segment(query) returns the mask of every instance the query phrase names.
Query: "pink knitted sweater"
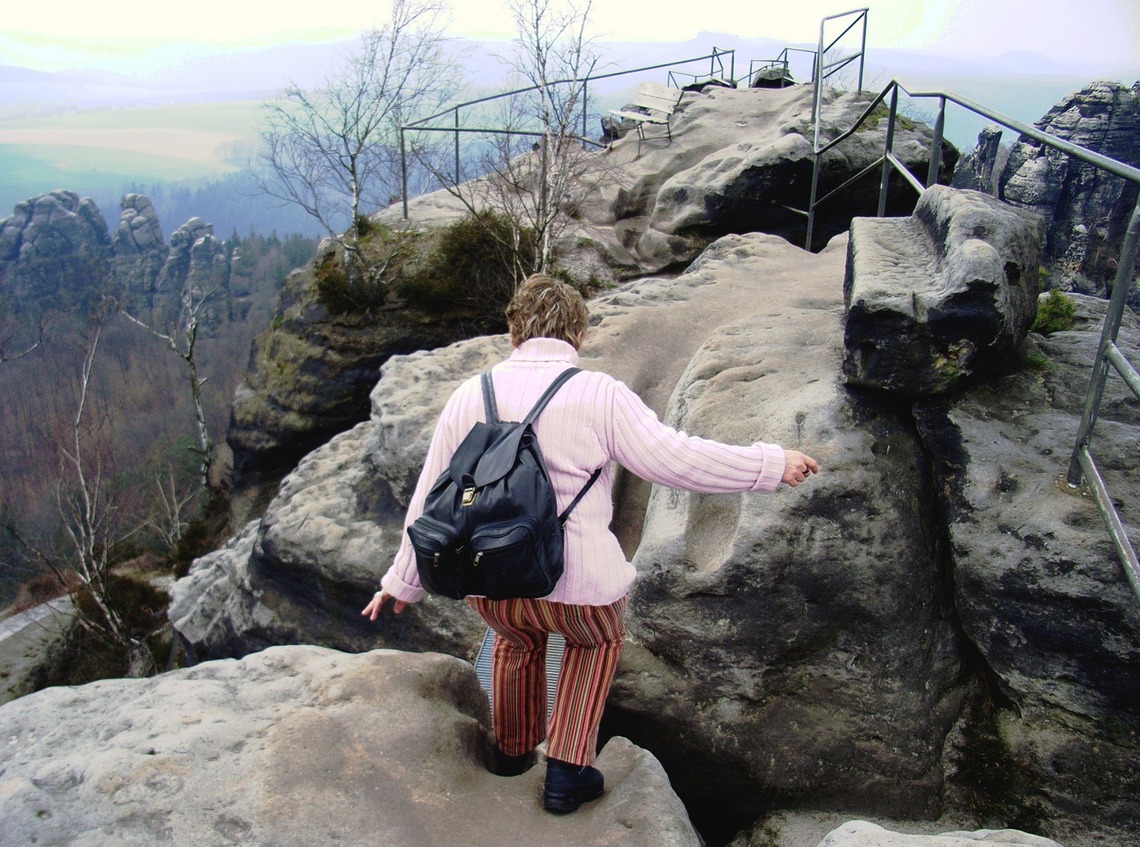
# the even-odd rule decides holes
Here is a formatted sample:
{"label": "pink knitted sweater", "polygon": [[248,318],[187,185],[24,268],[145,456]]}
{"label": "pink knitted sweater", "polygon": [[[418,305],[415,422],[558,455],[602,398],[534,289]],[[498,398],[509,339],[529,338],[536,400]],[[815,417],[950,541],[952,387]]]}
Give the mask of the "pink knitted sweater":
{"label": "pink knitted sweater", "polygon": [[[567,506],[597,467],[606,466],[598,480],[572,512],[565,527],[564,575],[546,600],[579,605],[607,605],[625,596],[636,574],[609,528],[613,516],[611,459],[649,482],[696,492],[715,493],[775,490],[785,469],[783,448],[758,442],[750,446],[733,446],[686,435],[664,425],[628,386],[602,372],[583,371],[564,384],[537,420],[535,430],[561,510]],[[578,353],[571,345],[553,338],[537,338],[525,342],[492,370],[497,405],[501,420],[521,420],[558,373],[577,363]],[[471,427],[485,418],[479,377],[472,377],[455,390],[441,414],[405,520],[405,527],[421,514],[426,495]],[[381,582],[383,589],[398,599],[413,603],[424,597],[406,532],[394,561]]]}

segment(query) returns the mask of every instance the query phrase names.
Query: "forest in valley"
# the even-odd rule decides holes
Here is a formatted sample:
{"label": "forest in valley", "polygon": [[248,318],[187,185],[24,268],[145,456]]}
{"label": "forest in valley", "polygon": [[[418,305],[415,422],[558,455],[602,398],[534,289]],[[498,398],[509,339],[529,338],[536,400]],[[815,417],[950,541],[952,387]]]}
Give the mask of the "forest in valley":
{"label": "forest in valley", "polygon": [[[78,554],[77,517],[85,506],[115,550],[94,552],[120,560],[149,556],[167,562],[176,560],[187,530],[209,507],[210,492],[202,483],[195,406],[188,379],[188,363],[163,339],[132,321],[106,300],[79,297],[69,309],[28,310],[0,299],[0,464],[3,468],[0,519],[0,606],[32,604],[62,590],[58,577]],[[225,435],[233,394],[245,373],[253,338],[270,325],[284,276],[314,256],[316,239],[295,234],[282,237],[249,232],[243,238],[233,234],[225,243],[226,251],[241,258],[232,264],[228,295],[241,306],[219,310],[223,319],[201,326],[195,349],[206,425],[213,447],[215,485],[224,487]],[[76,453],[81,453],[83,479],[77,478]]]}

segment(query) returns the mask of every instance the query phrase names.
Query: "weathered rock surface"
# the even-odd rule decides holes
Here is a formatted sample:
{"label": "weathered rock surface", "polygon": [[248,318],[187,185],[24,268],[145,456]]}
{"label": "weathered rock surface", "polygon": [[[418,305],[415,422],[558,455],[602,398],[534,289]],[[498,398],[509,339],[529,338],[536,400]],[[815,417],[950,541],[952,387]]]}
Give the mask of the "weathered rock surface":
{"label": "weathered rock surface", "polygon": [[[591,243],[620,274],[631,275],[650,273],[693,260],[705,246],[723,235],[755,231],[777,234],[799,245],[805,240],[805,218],[785,207],[808,209],[812,169],[812,86],[804,85],[775,89],[733,89],[712,84],[699,91],[685,91],[670,122],[672,139],[650,137],[639,146],[636,134],[629,134],[594,156],[594,175],[582,181],[581,194],[572,198],[581,225],[568,236]],[[870,124],[823,158],[818,196],[845,182],[883,155],[886,120]],[[853,215],[875,213],[879,181],[867,180],[818,210],[813,239],[818,250],[837,234],[845,232]],[[826,90],[823,96],[821,144],[847,130],[870,102],[871,94]],[[925,175],[933,136],[929,127],[907,123],[896,126],[894,154],[916,173]],[[463,215],[463,206],[444,190],[410,200],[409,217],[414,225],[437,224]],[[891,214],[909,214],[917,199],[913,190],[897,178],[892,184],[888,205]],[[955,147],[944,146],[942,182],[947,182],[959,155]],[[396,205],[377,217],[392,226],[402,222],[402,210]]]}
{"label": "weathered rock surface", "polygon": [[[566,234],[570,248],[562,263],[583,280],[653,272],[693,260],[705,246],[724,234],[751,231],[771,232],[802,244],[805,219],[783,207],[807,208],[811,177],[811,86],[737,90],[713,86],[684,94],[672,124],[673,142],[648,141],[639,156],[636,137],[624,139],[592,157],[595,178],[583,181],[579,196],[572,197],[578,225]],[[311,267],[287,280],[277,324],[256,341],[247,377],[237,391],[227,440],[234,454],[235,523],[240,525],[263,508],[277,483],[309,451],[364,419],[378,368],[389,356],[438,347],[472,334],[460,327],[431,326],[398,310],[382,313],[374,320],[335,318],[313,302]],[[882,155],[886,124],[880,121],[823,158],[820,194],[842,183]],[[822,209],[816,223],[817,247],[847,228],[852,214],[874,212],[879,184],[873,180],[842,200]],[[466,214],[466,207],[444,190],[410,200],[410,221],[415,227],[450,222]],[[828,140],[847,128],[868,104],[868,95],[828,91],[825,96],[823,138]],[[909,125],[896,129],[895,154],[917,172],[925,173],[932,136],[928,127]],[[908,213],[915,205],[914,191],[896,179],[889,204],[891,212]],[[403,226],[400,204],[374,216],[381,224]],[[948,175],[958,154],[949,147],[942,156]]]}
{"label": "weathered rock surface", "polygon": [[963,155],[955,168],[951,185],[955,188],[980,191],[992,196],[996,194],[995,169],[998,161],[1003,130],[999,125],[992,125],[984,128],[979,134],[975,149]]}
{"label": "weathered rock surface", "polygon": [[[1003,694],[1017,711],[1000,713],[991,730],[1009,751],[1007,785],[1033,787],[1062,815],[1086,816],[1127,829],[1140,821],[1140,741],[1140,603],[1129,587],[1109,535],[1087,492],[1069,490],[1064,478],[1106,305],[1104,301],[1076,296],[1079,320],[1071,331],[1033,337],[1039,366],[996,380],[957,397],[919,402],[914,410],[920,434],[933,463],[960,620],[966,637],[979,649]],[[1140,545],[1140,535],[1128,511],[1136,496],[1137,475],[1133,459],[1140,430],[1140,405],[1120,380],[1110,377],[1093,440],[1093,453],[1114,498],[1121,505],[1133,545]],[[1117,341],[1132,361],[1140,361],[1140,323],[1129,313]]]}
{"label": "weathered rock surface", "polygon": [[[666,419],[692,433],[741,443],[760,438],[803,447],[822,461],[824,472],[808,486],[767,496],[706,497],[656,490],[624,473],[617,481],[615,529],[640,572],[631,603],[629,641],[607,713],[607,731],[631,738],[660,757],[700,829],[725,840],[768,810],[825,806],[886,815],[936,816],[945,803],[980,822],[1022,820],[1073,847],[1117,837],[1134,823],[1139,719],[1123,693],[1138,686],[1136,607],[1093,502],[1054,483],[1063,475],[1087,376],[1080,365],[1100,331],[1091,321],[1035,344],[1041,366],[919,406],[846,387],[841,380],[843,240],[812,256],[773,236],[723,238],[682,276],[629,284],[595,300],[582,363],[621,377]],[[177,626],[198,656],[240,655],[274,640],[317,640],[355,650],[390,644],[471,655],[482,627],[461,604],[432,601],[372,628],[358,616],[398,543],[402,515],[439,410],[454,384],[502,356],[505,340],[478,339],[387,361],[372,396],[372,420],[310,455],[288,479],[263,520],[251,524],[228,552],[199,561],[179,591]],[[1104,415],[1104,444],[1136,442],[1135,405],[1112,393]],[[1137,476],[1126,448],[1110,461],[1122,503],[1134,501]],[[1071,606],[1090,607],[1091,618],[1061,617]],[[1136,344],[1131,324],[1122,331],[1123,344]],[[962,427],[967,410],[979,423]]]}
{"label": "weathered rock surface", "polygon": [[[1120,244],[1137,197],[1137,186],[1023,137],[1014,144],[998,182],[999,198],[1013,205],[1033,211],[1046,221],[1046,235],[1043,263],[1051,269],[1053,285],[1102,296],[1115,276]],[[1135,167],[1140,167],[1140,81],[1129,88],[1114,82],[1096,82],[1062,100],[1035,124],[1038,129]]]}
{"label": "weathered rock surface", "polygon": [[700,842],[660,766],[649,754],[622,739],[611,739],[598,759],[606,774],[606,796],[571,816],[555,817],[541,810],[542,766],[510,780],[487,772],[489,709],[472,666],[448,656],[381,651],[355,656],[315,647],[275,648],[237,661],[219,661],[145,680],[112,680],[74,688],[50,688],[0,707],[0,734],[5,740],[5,758],[0,774],[0,845],[60,844],[210,847],[235,844],[310,847],[317,844],[486,845],[644,845],[648,847],[696,847]]}
{"label": "weathered rock surface", "polygon": [[200,315],[203,331],[213,333],[230,320],[228,290],[231,273],[231,254],[225,243],[214,236],[212,225],[197,217],[193,217],[171,234],[169,252],[156,280],[152,307],[157,318],[165,315],[168,321],[177,317],[183,307],[181,293],[186,290],[195,301],[200,301],[213,292],[206,304],[206,311]]}
{"label": "weathered rock surface", "polygon": [[102,292],[107,292],[112,281],[112,249],[106,221],[93,201],[70,191],[58,190],[17,204],[11,216],[0,222],[0,285],[10,299],[9,306],[20,308],[30,314],[88,304]]}
{"label": "weathered rock surface", "polygon": [[247,373],[235,393],[226,440],[233,452],[233,516],[238,526],[263,510],[280,482],[307,453],[369,417],[369,393],[378,379],[380,367],[390,356],[439,347],[475,332],[470,326],[440,319],[430,320],[403,307],[360,315],[333,315],[314,296],[313,263],[287,276],[273,325],[255,339]]}
{"label": "weathered rock surface", "polygon": [[1062,847],[1056,841],[1014,830],[985,830],[973,832],[951,832],[933,835],[915,835],[893,832],[871,823],[863,821],[852,821],[832,832],[817,847],[977,847],[984,844],[990,847]]}
{"label": "weathered rock surface", "polygon": [[1016,351],[1036,316],[1041,228],[1039,219],[1020,213],[984,194],[935,186],[924,193],[912,216],[901,218],[857,218],[852,222],[844,289],[846,312],[843,371],[849,384],[915,395],[944,393],[1016,366]]}
{"label": "weathered rock surface", "polygon": [[166,263],[170,250],[164,239],[157,214],[150,199],[142,194],[130,193],[122,196],[120,219],[112,238],[115,257],[115,272],[122,285],[127,306],[139,314],[153,316],[159,275]]}
{"label": "weathered rock surface", "polygon": [[212,226],[195,216],[172,234],[169,248],[163,241],[161,227],[149,198],[139,194],[127,194],[122,197],[120,219],[112,236],[94,201],[60,189],[16,205],[12,216],[0,221],[0,286],[10,298],[9,306],[30,315],[88,305],[101,294],[110,294],[125,303],[134,316],[163,331],[177,323],[183,306],[181,292],[188,289],[198,298],[209,292],[214,292],[201,323],[203,333],[214,332],[237,315],[230,289],[231,256],[224,243],[213,236]]}

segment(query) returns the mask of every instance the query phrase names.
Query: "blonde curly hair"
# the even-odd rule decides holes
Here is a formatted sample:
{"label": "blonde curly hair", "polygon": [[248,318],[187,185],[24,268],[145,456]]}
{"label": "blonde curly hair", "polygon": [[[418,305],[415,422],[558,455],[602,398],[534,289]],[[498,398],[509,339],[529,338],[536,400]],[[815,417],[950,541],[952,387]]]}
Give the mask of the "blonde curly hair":
{"label": "blonde curly hair", "polygon": [[553,338],[567,342],[577,349],[587,325],[588,311],[583,298],[572,286],[544,274],[533,274],[525,280],[515,293],[506,309],[506,313],[512,344],[517,347],[527,340],[540,337]]}

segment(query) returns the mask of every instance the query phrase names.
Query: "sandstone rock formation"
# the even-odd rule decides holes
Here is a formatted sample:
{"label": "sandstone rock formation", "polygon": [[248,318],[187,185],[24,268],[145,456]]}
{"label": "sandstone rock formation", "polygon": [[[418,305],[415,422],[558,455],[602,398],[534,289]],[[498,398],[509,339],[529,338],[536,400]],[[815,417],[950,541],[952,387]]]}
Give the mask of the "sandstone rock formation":
{"label": "sandstone rock formation", "polygon": [[9,305],[34,315],[46,311],[87,305],[102,292],[109,292],[112,281],[112,248],[106,222],[94,202],[71,191],[59,190],[17,204],[11,216],[0,222],[0,287],[9,299]]}
{"label": "sandstone rock formation", "polygon": [[956,188],[980,191],[990,195],[996,195],[995,169],[998,161],[1003,132],[1000,126],[992,125],[983,129],[979,134],[976,148],[962,156],[955,168],[951,185]]}
{"label": "sandstone rock formation", "polygon": [[[805,220],[784,206],[806,209],[811,178],[811,86],[740,91],[713,85],[704,91],[686,92],[673,119],[673,143],[645,143],[639,157],[636,138],[624,139],[593,156],[598,184],[571,200],[579,209],[579,225],[568,234],[569,253],[563,260],[581,280],[644,273],[692,261],[704,246],[723,234],[756,230],[775,233],[802,244]],[[376,319],[355,320],[332,316],[312,301],[312,266],[286,281],[277,325],[257,339],[246,379],[237,391],[227,440],[234,454],[234,520],[239,526],[263,508],[277,483],[307,452],[366,417],[368,395],[380,365],[391,355],[440,346],[470,335],[460,327],[429,326],[399,311],[381,313]],[[882,154],[886,124],[880,120],[823,158],[820,194],[852,177]],[[819,247],[832,235],[846,230],[852,214],[875,208],[879,181],[870,180],[841,201],[824,208],[816,225]],[[833,138],[849,126],[869,102],[869,94],[825,92],[823,139]],[[449,222],[465,214],[467,209],[446,191],[412,199],[409,213],[414,227]],[[925,173],[932,136],[928,127],[909,124],[896,128],[895,154],[916,172]],[[909,212],[917,200],[913,191],[896,179],[889,204],[891,211]],[[374,217],[380,222],[395,227],[404,225],[398,204]],[[942,155],[947,175],[958,156],[949,146]]]}
{"label": "sandstone rock formation", "polygon": [[[1063,479],[1106,306],[1103,300],[1075,295],[1079,318],[1071,331],[1031,337],[1033,367],[951,397],[919,401],[914,410],[920,437],[931,459],[957,610],[964,636],[983,656],[999,709],[975,723],[976,737],[961,739],[952,755],[963,768],[971,746],[996,738],[1008,753],[1004,776],[991,785],[990,802],[1010,803],[1008,793],[1025,789],[1037,794],[1027,810],[1030,814],[1092,819],[1102,825],[1133,829],[1140,816],[1137,728],[1140,724],[1140,706],[1135,696],[1140,680],[1140,602],[1122,577],[1123,569],[1103,523],[1086,490],[1070,490]],[[1135,502],[1136,468],[1132,459],[1140,432],[1140,406],[1120,379],[1109,379],[1092,445],[1113,498],[1121,505]],[[1127,313],[1118,343],[1133,362],[1140,360],[1140,321]],[[1140,541],[1133,518],[1125,518],[1133,545]]]}
{"label": "sandstone rock formation", "polygon": [[168,315],[168,320],[177,319],[183,307],[182,292],[186,292],[197,302],[208,295],[207,310],[202,316],[201,326],[206,333],[216,332],[223,323],[230,320],[228,289],[231,269],[231,255],[224,242],[214,236],[212,225],[197,217],[193,217],[171,234],[169,253],[156,279],[154,309],[160,315]]}
{"label": "sandstone rock formation", "polygon": [[1013,830],[989,830],[974,832],[951,832],[933,835],[910,835],[892,832],[874,824],[863,821],[852,821],[829,834],[817,847],[977,847],[980,843],[992,847],[1062,847],[1053,840]]}
{"label": "sandstone rock formation", "polygon": [[[1089,317],[1072,331],[1031,343],[1032,368],[919,405],[846,387],[841,380],[845,238],[813,256],[771,235],[722,238],[680,277],[640,280],[596,299],[582,364],[607,370],[631,385],[667,420],[691,433],[738,442],[763,438],[807,449],[825,468],[810,486],[769,496],[703,497],[651,488],[625,473],[616,478],[616,530],[640,574],[631,602],[630,638],[607,713],[607,729],[655,751],[701,830],[722,841],[772,809],[831,807],[892,816],[936,815],[945,805],[983,821],[1016,821],[1074,847],[1125,833],[1136,819],[1139,714],[1123,693],[1140,685],[1140,616],[1093,502],[1055,482],[1064,474],[1103,302],[1081,302]],[[402,514],[439,410],[454,384],[503,355],[505,340],[476,339],[387,362],[372,396],[373,419],[312,453],[285,482],[263,519],[249,524],[228,549],[199,561],[177,589],[171,618],[197,658],[240,655],[278,641],[315,641],[355,651],[385,645],[472,655],[482,626],[462,604],[433,600],[372,627],[358,615],[398,543]],[[1138,430],[1134,404],[1113,387],[1097,430],[1110,455],[1127,457]],[[1110,476],[1122,502],[1134,500],[1137,475],[1127,460],[1112,460]],[[1140,333],[1132,321],[1122,331],[1122,343],[1134,350]]]}
{"label": "sandstone rock formation", "polygon": [[233,516],[238,527],[251,515],[260,514],[283,477],[310,451],[369,417],[368,394],[378,378],[380,367],[390,356],[439,347],[475,333],[473,327],[439,318],[431,321],[408,309],[394,308],[368,314],[332,314],[314,295],[314,267],[312,263],[286,277],[273,325],[255,339],[247,373],[235,392],[226,439],[233,453]]}
{"label": "sandstone rock formation", "polygon": [[1040,221],[980,193],[933,186],[924,193],[912,216],[899,218],[856,218],[852,223],[844,291],[846,313],[844,374],[851,385],[917,395],[945,393],[1017,366],[1016,352],[1036,316],[1039,289],[1038,266],[1042,234]]}
{"label": "sandstone rock formation", "polygon": [[164,239],[157,214],[149,198],[142,194],[130,193],[122,196],[120,220],[112,238],[115,260],[115,273],[122,286],[127,306],[139,314],[154,319],[155,299],[159,275],[167,260],[169,249]]}
{"label": "sandstone rock formation", "polygon": [[12,216],[0,221],[0,287],[10,299],[9,306],[30,315],[88,305],[102,292],[122,300],[136,316],[160,330],[177,323],[182,306],[181,292],[188,287],[197,293],[215,292],[202,325],[204,332],[215,331],[234,316],[229,289],[230,258],[223,242],[213,236],[211,225],[195,217],[172,234],[169,248],[163,241],[160,224],[149,199],[136,193],[122,197],[120,219],[112,237],[104,218],[92,200],[61,189],[16,205]]}
{"label": "sandstone rock formation", "polygon": [[[1052,286],[1104,296],[1116,273],[1115,263],[1129,217],[1137,199],[1137,185],[1098,170],[1023,136],[1014,143],[998,181],[998,198],[1012,205],[1033,211],[1046,221],[1046,237],[1042,263],[1050,269]],[[1035,124],[1036,128],[1134,167],[1140,167],[1140,81],[1129,88],[1114,82],[1095,82],[1059,102]],[[985,132],[972,156],[974,170],[981,174],[992,173],[997,152],[995,135]]]}
{"label": "sandstone rock formation", "polygon": [[[734,89],[714,85],[684,94],[671,120],[672,141],[651,140],[639,146],[635,136],[626,136],[595,156],[594,175],[581,186],[582,195],[571,198],[580,223],[569,239],[588,242],[605,257],[606,264],[626,276],[653,273],[691,261],[711,242],[724,234],[758,231],[776,234],[802,246],[805,235],[805,219],[794,211],[808,208],[812,170],[812,86],[805,85],[774,89]],[[823,156],[819,196],[842,184],[882,156],[887,126],[882,119],[868,123],[848,141]],[[853,214],[875,214],[879,180],[869,178],[850,188],[841,198],[820,208],[815,226],[815,249],[822,248],[833,235],[846,231]],[[869,103],[872,94],[824,89],[820,143],[826,143],[848,129]],[[895,155],[915,173],[926,175],[933,132],[925,125],[900,122],[895,131]],[[463,207],[444,190],[412,199],[408,212],[413,225],[435,224],[463,215]],[[901,180],[893,180],[888,206],[891,214],[908,214],[918,198]],[[956,148],[944,145],[940,182],[948,183],[958,156]],[[383,222],[398,226],[403,216],[398,204],[376,217]]]}
{"label": "sandstone rock formation", "polygon": [[[1084,277],[1098,282],[1113,279],[1112,256],[1119,248],[1128,219],[1137,197],[1138,186],[1096,170],[1093,166],[1073,160],[1024,138],[1015,143],[1000,182],[1000,197],[1011,204],[1034,210],[1046,220],[1045,260],[1064,278]],[[1097,82],[1078,92],[1051,109],[1036,125],[1044,131],[1127,164],[1140,167],[1140,81],[1129,89],[1116,83]]]}
{"label": "sandstone rock formation", "polygon": [[652,847],[696,847],[700,842],[661,768],[651,755],[622,739],[611,739],[599,757],[607,779],[605,798],[564,818],[541,810],[541,766],[517,778],[495,777],[485,769],[489,755],[487,702],[471,665],[449,657],[381,651],[354,656],[314,647],[275,648],[240,661],[215,662],[145,680],[112,680],[75,688],[50,688],[0,707],[0,734],[6,740],[0,795],[1,845],[70,844],[149,847],[161,843],[199,847],[251,844],[309,847],[316,844],[437,846],[446,844],[621,845]]}

